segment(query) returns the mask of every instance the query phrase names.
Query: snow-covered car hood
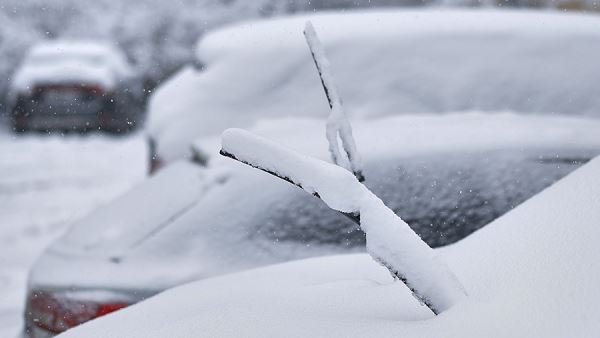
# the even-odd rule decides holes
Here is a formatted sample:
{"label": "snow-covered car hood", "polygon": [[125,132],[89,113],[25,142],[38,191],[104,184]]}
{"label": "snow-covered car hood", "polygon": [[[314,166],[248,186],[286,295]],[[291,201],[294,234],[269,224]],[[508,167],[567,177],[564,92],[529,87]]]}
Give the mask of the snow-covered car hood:
{"label": "snow-covered car hood", "polygon": [[[364,238],[353,224],[297,188],[226,158],[216,155],[218,150],[212,140],[198,144],[214,155],[206,169],[186,162],[170,166],[126,194],[79,221],[41,257],[32,270],[31,283],[47,286],[65,285],[160,289],[191,280],[299,258],[334,253],[363,250]],[[600,121],[592,119],[509,114],[465,113],[467,114],[399,116],[355,123],[354,132],[358,147],[365,160],[366,184],[409,223],[421,227],[419,231],[431,245],[439,245],[464,237],[466,233],[456,233],[456,226],[473,222],[490,221],[566,174],[591,157],[600,153]],[[265,121],[255,126],[254,131],[301,152],[324,159],[328,158],[323,120],[286,119]],[[438,242],[440,236],[449,238]]]}
{"label": "snow-covered car hood", "polygon": [[594,114],[600,110],[600,96],[596,94],[597,63],[600,53],[597,43],[600,39],[600,19],[594,16],[546,12],[499,10],[404,10],[325,13],[247,22],[209,33],[199,42],[197,54],[205,69],[185,68],[158,89],[150,101],[147,129],[156,142],[158,153],[165,162],[189,155],[189,144],[194,139],[218,134],[229,127],[247,127],[259,119],[289,117],[327,117],[329,109],[302,33],[306,20],[311,20],[319,32],[348,113],[354,119],[388,115],[423,113],[442,113],[467,110],[492,111],[505,110],[530,113]]}
{"label": "snow-covered car hood", "polygon": [[600,269],[597,263],[600,213],[600,159],[596,159],[486,227],[463,240],[438,252],[454,271],[467,289],[468,299],[436,317],[414,299],[402,283],[393,281],[388,272],[365,255],[334,256],[294,262],[197,282],[173,289],[122,311],[88,323],[65,333],[60,337],[188,337],[197,333],[208,336],[234,336],[242,332],[249,337],[281,336],[316,337],[324,336],[367,337],[591,337],[597,335],[600,325],[594,310],[600,299]]}

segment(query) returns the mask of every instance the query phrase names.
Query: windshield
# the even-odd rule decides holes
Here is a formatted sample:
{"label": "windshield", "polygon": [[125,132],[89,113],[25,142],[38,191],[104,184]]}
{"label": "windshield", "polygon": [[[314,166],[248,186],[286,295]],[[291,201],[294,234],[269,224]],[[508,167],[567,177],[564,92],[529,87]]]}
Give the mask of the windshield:
{"label": "windshield", "polygon": [[[544,154],[552,154],[552,149],[536,151],[497,151],[475,154],[378,160],[365,164],[366,185],[411,226],[429,245],[436,247],[451,244],[465,237],[505,213],[586,162],[596,151],[583,151],[574,159],[560,157],[555,161],[543,161]],[[250,219],[239,224],[239,229],[244,229],[249,239],[257,241],[288,241],[300,244],[323,245],[329,244],[349,248],[364,246],[364,234],[355,223],[329,208],[321,201],[300,191],[289,190],[273,199]],[[259,199],[261,194],[248,198]]]}

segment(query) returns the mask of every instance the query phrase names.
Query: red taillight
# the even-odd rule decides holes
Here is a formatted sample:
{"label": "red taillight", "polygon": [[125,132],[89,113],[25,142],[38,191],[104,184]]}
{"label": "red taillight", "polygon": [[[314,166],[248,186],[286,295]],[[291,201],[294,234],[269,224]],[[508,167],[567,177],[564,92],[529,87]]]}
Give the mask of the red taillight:
{"label": "red taillight", "polygon": [[127,306],[127,304],[122,304],[119,303],[115,304],[101,304],[96,312],[96,317],[99,317],[110,313],[121,309]]}
{"label": "red taillight", "polygon": [[118,302],[107,302],[105,303],[85,300],[73,299],[65,296],[57,295],[41,291],[35,291],[30,294],[28,302],[27,321],[29,325],[34,325],[46,331],[57,334],[93,319],[100,317],[128,306],[130,304]]}
{"label": "red taillight", "polygon": [[33,88],[33,92],[39,94],[47,92],[83,92],[86,94],[93,96],[101,96],[105,93],[104,88],[98,85],[88,84],[55,84],[51,85],[39,85]]}
{"label": "red taillight", "polygon": [[163,161],[157,156],[153,156],[150,158],[149,173],[151,175],[152,175],[156,173],[159,169],[161,169],[164,165]]}
{"label": "red taillight", "polygon": [[104,90],[99,86],[83,86],[82,89],[86,91],[89,94],[95,96],[102,96],[104,92]]}
{"label": "red taillight", "polygon": [[164,164],[157,152],[157,146],[156,142],[152,137],[148,138],[148,143],[149,165],[149,174],[152,175],[158,171],[158,170],[164,166]]}

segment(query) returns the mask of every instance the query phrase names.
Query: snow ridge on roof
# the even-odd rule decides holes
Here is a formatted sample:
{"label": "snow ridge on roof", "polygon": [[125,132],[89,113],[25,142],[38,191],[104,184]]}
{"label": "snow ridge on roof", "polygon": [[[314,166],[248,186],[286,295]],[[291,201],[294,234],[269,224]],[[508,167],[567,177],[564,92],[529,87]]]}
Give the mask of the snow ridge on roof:
{"label": "snow ridge on roof", "polygon": [[600,97],[596,92],[597,61],[600,57],[600,17],[547,12],[497,10],[414,10],[405,10],[346,12],[296,16],[259,21],[251,21],[208,33],[199,43],[197,54],[205,69],[186,68],[158,89],[150,101],[147,128],[156,140],[159,154],[167,161],[187,155],[190,144],[196,138],[214,136],[231,127],[247,128],[259,119],[294,117],[327,117],[329,110],[302,35],[305,21],[310,20],[319,28],[320,38],[327,52],[346,111],[352,119],[416,113],[442,113],[473,110],[485,112],[504,111],[544,114],[596,114],[600,109]]}
{"label": "snow ridge on roof", "polygon": [[59,40],[40,43],[31,48],[19,69],[14,76],[11,86],[11,92],[26,92],[32,90],[36,85],[59,84],[63,83],[72,84],[89,84],[98,85],[108,89],[114,88],[119,81],[131,75],[132,70],[124,55],[119,49],[107,42],[99,42],[83,40]]}

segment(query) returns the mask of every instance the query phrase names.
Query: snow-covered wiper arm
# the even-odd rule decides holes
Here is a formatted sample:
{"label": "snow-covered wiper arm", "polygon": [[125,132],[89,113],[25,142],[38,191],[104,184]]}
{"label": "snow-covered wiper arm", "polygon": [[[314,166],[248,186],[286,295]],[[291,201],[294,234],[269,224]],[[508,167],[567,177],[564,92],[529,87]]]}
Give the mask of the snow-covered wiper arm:
{"label": "snow-covered wiper arm", "polygon": [[276,176],[299,187],[322,200],[331,208],[354,218],[366,234],[367,250],[374,260],[387,268],[393,276],[405,283],[419,301],[429,307],[434,314],[444,311],[466,297],[465,290],[450,269],[438,258],[433,250],[399,217],[391,210],[375,195],[355,178],[349,171],[336,165],[297,153],[273,142],[240,129],[228,129],[223,133],[221,154]]}
{"label": "snow-covered wiper arm", "polygon": [[[260,166],[254,162],[249,162],[249,160],[244,157],[239,157],[233,153],[230,152],[223,146],[219,153],[224,156],[245,164],[262,171],[272,175],[296,186],[310,193],[317,198],[321,199],[321,197],[317,191],[312,192],[308,189],[305,189],[301,184],[289,177],[283,175],[271,169],[267,166]],[[355,224],[360,225],[360,214],[353,212],[345,212],[336,210],[354,222]],[[231,133],[237,130],[245,133],[249,133],[240,129],[229,129],[225,132]]]}
{"label": "snow-covered wiper arm", "polygon": [[362,162],[355,143],[352,133],[352,129],[344,110],[340,96],[335,85],[329,62],[326,56],[322,45],[311,22],[307,21],[305,27],[304,34],[323,86],[331,111],[326,124],[326,134],[329,145],[329,149],[333,162],[341,166],[344,166],[343,156],[339,148],[338,135],[342,143],[343,148],[348,158],[350,167],[346,168],[352,172],[361,183],[364,179],[362,168]]}

